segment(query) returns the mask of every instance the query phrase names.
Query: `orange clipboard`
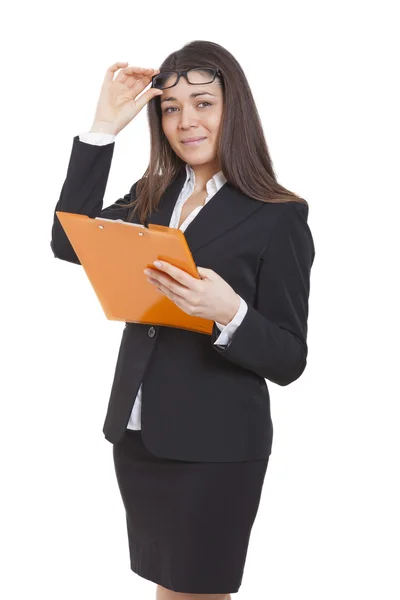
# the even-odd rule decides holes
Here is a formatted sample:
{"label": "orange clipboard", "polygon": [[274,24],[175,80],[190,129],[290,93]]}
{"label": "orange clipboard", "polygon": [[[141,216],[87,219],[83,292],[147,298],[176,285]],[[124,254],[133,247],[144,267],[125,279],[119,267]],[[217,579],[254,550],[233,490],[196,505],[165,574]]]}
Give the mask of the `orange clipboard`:
{"label": "orange clipboard", "polygon": [[156,269],[152,262],[158,259],[166,261],[185,271],[194,277],[201,279],[183,232],[178,229],[149,223],[149,227],[124,221],[97,217],[93,218],[86,215],[57,211],[55,212],[94,290],[106,316],[110,320],[168,326],[195,331],[211,335],[214,321],[187,314],[168,298],[156,290],[153,284],[149,283],[143,271],[148,267]]}

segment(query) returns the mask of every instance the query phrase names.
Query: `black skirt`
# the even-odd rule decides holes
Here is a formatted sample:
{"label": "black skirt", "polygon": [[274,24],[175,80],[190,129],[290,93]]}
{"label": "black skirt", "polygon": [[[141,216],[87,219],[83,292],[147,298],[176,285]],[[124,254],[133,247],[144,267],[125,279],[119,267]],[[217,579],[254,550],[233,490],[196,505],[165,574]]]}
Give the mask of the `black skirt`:
{"label": "black skirt", "polygon": [[237,593],[241,584],[251,530],[257,513],[265,475],[269,459],[238,462],[193,462],[159,458],[149,452],[143,442],[140,430],[127,429],[123,438],[112,447],[116,475],[123,503],[125,507],[131,569],[138,575],[173,591],[185,593],[214,594]]}

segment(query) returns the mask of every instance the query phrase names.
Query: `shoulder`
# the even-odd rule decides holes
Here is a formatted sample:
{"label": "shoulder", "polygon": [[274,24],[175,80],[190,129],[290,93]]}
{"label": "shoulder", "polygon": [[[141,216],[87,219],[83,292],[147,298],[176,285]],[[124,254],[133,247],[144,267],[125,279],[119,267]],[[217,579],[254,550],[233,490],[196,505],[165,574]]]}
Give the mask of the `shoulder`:
{"label": "shoulder", "polygon": [[309,206],[303,198],[304,202],[296,201],[295,200],[291,201],[276,203],[276,206],[279,206],[279,221],[287,221],[299,219],[304,220],[307,222],[309,213]]}
{"label": "shoulder", "polygon": [[308,222],[309,208],[308,204],[296,201],[288,201],[290,202],[274,203],[274,227],[263,253],[271,251],[272,247],[278,251],[288,245],[298,248],[307,247],[311,254],[315,256],[315,250],[313,238]]}
{"label": "shoulder", "polygon": [[309,207],[308,203],[296,201],[263,201],[264,206],[259,215],[264,227],[265,227],[269,237],[273,236],[278,233],[294,227],[308,226]]}

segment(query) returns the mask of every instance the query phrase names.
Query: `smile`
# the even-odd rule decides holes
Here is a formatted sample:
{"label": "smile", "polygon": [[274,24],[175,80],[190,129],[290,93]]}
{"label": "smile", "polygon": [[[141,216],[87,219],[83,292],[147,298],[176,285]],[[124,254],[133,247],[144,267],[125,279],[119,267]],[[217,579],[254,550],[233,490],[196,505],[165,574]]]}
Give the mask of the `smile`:
{"label": "smile", "polygon": [[187,146],[195,146],[200,144],[206,140],[206,138],[202,138],[202,139],[194,141],[188,142],[183,142],[181,143]]}

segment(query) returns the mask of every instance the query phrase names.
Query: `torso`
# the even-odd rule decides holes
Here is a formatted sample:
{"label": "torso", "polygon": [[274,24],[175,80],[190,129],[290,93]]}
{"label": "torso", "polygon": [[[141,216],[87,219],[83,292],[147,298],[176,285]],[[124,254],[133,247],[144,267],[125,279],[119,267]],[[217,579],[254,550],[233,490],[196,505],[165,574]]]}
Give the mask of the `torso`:
{"label": "torso", "polygon": [[181,225],[192,211],[199,206],[203,206],[207,195],[206,190],[201,192],[195,192],[187,199],[182,207],[182,209],[179,221],[178,227],[179,229]]}

